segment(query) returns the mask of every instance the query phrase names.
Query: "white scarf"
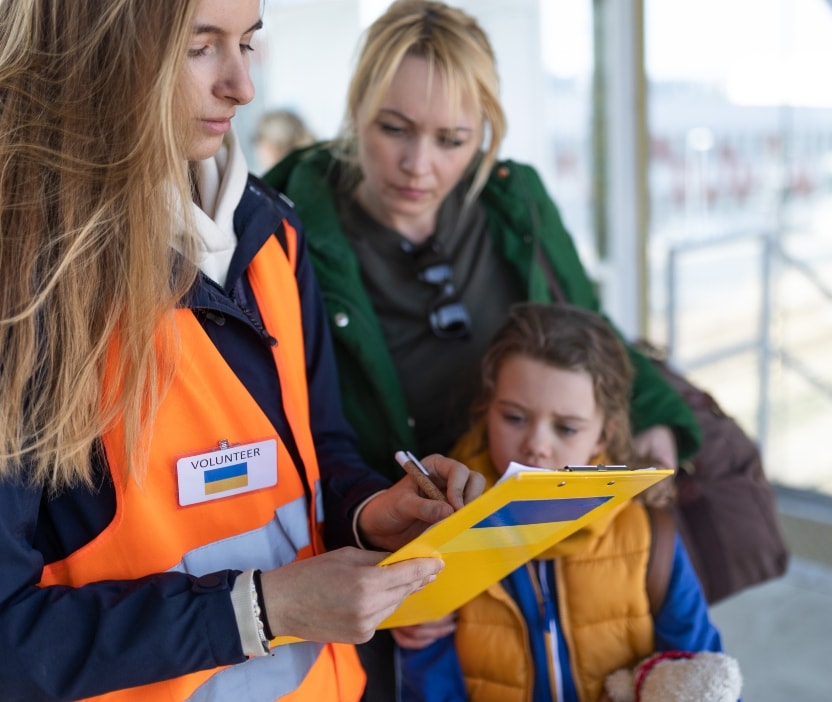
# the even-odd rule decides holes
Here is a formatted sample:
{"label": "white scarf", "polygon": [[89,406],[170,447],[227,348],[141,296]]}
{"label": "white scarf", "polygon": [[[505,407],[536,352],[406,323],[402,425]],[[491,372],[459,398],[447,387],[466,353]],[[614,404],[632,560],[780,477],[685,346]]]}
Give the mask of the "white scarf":
{"label": "white scarf", "polygon": [[193,205],[193,213],[198,232],[199,256],[198,266],[203,273],[221,285],[225,285],[228,270],[237,242],[233,224],[233,216],[245,190],[248,176],[248,169],[244,155],[232,130],[227,133],[220,149],[215,156],[197,163],[197,185],[201,206]]}

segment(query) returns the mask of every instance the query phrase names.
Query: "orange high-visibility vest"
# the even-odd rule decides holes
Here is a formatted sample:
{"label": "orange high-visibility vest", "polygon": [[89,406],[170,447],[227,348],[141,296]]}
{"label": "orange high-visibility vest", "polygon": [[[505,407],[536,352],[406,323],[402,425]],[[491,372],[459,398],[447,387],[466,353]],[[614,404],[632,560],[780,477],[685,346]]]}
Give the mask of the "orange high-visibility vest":
{"label": "orange high-visibility vest", "polygon": [[[45,566],[41,584],[79,586],[104,579],[129,580],[164,571],[184,571],[198,576],[222,569],[272,568],[322,552],[321,534],[323,515],[317,459],[311,434],[300,303],[294,272],[298,234],[284,221],[288,244],[288,257],[275,237],[270,237],[247,269],[264,325],[279,342],[272,349],[286,412],[306,473],[312,499],[308,499],[298,470],[276,430],[214,346],[190,310],[178,309],[174,316],[182,346],[175,377],[162,402],[151,435],[149,469],[140,483],[126,477],[126,470],[112,461],[123,454],[123,440],[116,429],[102,437],[110,463],[117,503],[114,520],[94,540],[66,558]],[[274,647],[270,656],[254,658],[237,665],[197,672],[169,680],[109,693],[93,699],[122,702],[174,702],[211,700],[358,701],[366,680],[352,645],[301,642]],[[237,494],[233,480],[228,495],[181,506],[177,470],[178,459],[207,453],[222,444],[241,447],[266,440],[276,442],[276,485]]]}

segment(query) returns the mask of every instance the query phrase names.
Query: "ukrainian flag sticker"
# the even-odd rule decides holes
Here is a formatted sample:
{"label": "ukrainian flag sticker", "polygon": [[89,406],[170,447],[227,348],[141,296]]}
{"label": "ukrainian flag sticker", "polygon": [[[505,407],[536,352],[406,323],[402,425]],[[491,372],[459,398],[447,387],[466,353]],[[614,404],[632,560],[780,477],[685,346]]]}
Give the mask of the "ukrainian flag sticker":
{"label": "ukrainian flag sticker", "polygon": [[248,486],[248,462],[243,462],[237,464],[205,470],[203,474],[206,495],[230,491],[239,488],[244,488]]}
{"label": "ukrainian flag sticker", "polygon": [[275,438],[254,443],[237,445],[179,459],[176,463],[179,493],[179,505],[184,506],[248,492],[266,487],[271,487],[277,483],[277,446]]}

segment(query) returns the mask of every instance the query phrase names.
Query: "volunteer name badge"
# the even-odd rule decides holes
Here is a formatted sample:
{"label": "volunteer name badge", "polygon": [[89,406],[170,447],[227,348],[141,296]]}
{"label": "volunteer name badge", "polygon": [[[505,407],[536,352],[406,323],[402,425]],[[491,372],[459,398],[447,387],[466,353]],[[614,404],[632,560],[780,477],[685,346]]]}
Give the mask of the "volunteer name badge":
{"label": "volunteer name badge", "polygon": [[220,448],[205,453],[179,458],[176,463],[180,506],[186,506],[249,492],[277,484],[277,443],[274,438],[258,442],[229,446],[224,442],[220,442]]}

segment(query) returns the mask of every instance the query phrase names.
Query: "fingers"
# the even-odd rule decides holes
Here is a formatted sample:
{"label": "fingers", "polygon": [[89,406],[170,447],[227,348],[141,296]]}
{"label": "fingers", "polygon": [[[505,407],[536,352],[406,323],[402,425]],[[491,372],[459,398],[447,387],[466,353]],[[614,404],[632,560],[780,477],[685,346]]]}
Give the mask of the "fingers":
{"label": "fingers", "polygon": [[668,477],[644,491],[641,497],[642,503],[648,506],[659,508],[670,507],[676,500],[676,489],[674,481]]}
{"label": "fingers", "polygon": [[675,437],[672,430],[667,425],[657,425],[644,430],[634,437],[634,443],[637,453],[644,456],[650,456],[663,467],[677,469],[677,449]]}
{"label": "fingers", "polygon": [[393,613],[407,596],[433,582],[444,565],[439,558],[419,558],[382,567],[376,565],[386,554],[350,548],[345,548],[300,561],[263,573],[262,580],[267,617],[275,636],[294,636],[308,640],[359,643],[369,640],[379,624]]}
{"label": "fingers", "polygon": [[427,525],[436,523],[453,514],[456,508],[450,501],[446,502],[441,502],[424,497],[421,494],[413,493],[411,498],[413,501],[413,510],[419,521],[423,522]]}
{"label": "fingers", "polygon": [[482,494],[485,488],[485,479],[483,475],[477,472],[472,471],[464,487],[463,494],[464,503],[467,504]]}
{"label": "fingers", "polygon": [[369,640],[379,625],[394,613],[406,598],[434,581],[445,564],[439,559],[431,558],[420,558],[400,562],[379,568],[374,568],[371,577],[364,579],[354,593],[356,638],[350,642],[361,643]]}
{"label": "fingers", "polygon": [[462,463],[438,454],[434,454],[423,459],[423,463],[429,471],[436,482],[445,485],[445,491],[448,501],[455,510],[460,508],[480,495],[484,491],[485,481],[483,476],[470,470]]}
{"label": "fingers", "polygon": [[394,591],[402,599],[416,591],[420,590],[435,580],[437,575],[444,567],[444,562],[438,558],[414,558],[384,566],[379,570],[387,571],[383,582],[378,582],[379,586],[386,586],[390,591]]}
{"label": "fingers", "polygon": [[439,639],[451,635],[456,629],[456,614],[450,614],[437,621],[416,625],[391,629],[391,634],[398,645],[403,648],[418,650],[427,647]]}
{"label": "fingers", "polygon": [[365,505],[357,517],[359,530],[365,543],[385,550],[395,550],[419,535],[428,526],[444,519],[482,493],[485,483],[483,476],[471,471],[461,463],[440,455],[432,455],[425,459],[424,464],[435,484],[447,493],[448,502],[430,499],[424,496],[413,477],[408,475]]}

